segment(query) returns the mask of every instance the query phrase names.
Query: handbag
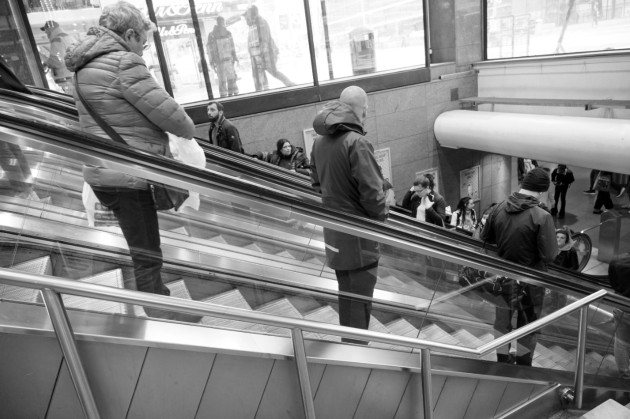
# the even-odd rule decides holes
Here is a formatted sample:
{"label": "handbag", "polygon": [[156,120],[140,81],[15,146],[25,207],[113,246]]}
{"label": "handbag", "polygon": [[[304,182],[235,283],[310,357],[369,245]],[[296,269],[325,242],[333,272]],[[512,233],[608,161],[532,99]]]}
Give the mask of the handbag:
{"label": "handbag", "polygon": [[[168,210],[173,209],[177,210],[188,197],[189,195],[188,191],[181,188],[170,186],[155,182],[149,182],[149,186],[156,210]],[[97,114],[92,107],[83,96],[79,87],[78,78],[78,73],[76,73],[74,78],[75,90],[82,103],[90,115],[97,123],[101,129],[107,133],[110,138],[116,142],[127,145],[123,138]]]}
{"label": "handbag", "polygon": [[601,170],[597,176],[593,189],[598,190],[596,191],[608,192],[610,191],[611,181],[612,179],[610,174],[604,174]]}

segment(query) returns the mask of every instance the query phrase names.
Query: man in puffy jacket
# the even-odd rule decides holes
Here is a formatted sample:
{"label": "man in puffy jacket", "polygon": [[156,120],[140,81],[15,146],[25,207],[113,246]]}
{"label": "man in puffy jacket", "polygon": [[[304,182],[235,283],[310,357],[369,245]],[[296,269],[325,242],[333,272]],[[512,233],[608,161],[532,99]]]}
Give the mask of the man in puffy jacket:
{"label": "man in puffy jacket", "polygon": [[[156,28],[135,6],[123,1],[104,8],[97,27],[90,28],[85,39],[68,50],[65,60],[68,69],[75,72],[81,92],[86,100],[98,115],[120,135],[129,146],[161,155],[168,154],[168,137],[166,131],[180,137],[191,139],[195,133],[194,124],[180,105],[152,78],[142,57],[150,32]],[[145,292],[169,295],[169,290],[163,283],[161,277],[162,255],[157,214],[147,180],[115,170],[85,165],[83,171],[84,179],[92,188],[99,201],[114,212],[130,250],[137,289]],[[98,135],[113,142],[83,106],[75,91],[74,95],[78,110],[81,128],[86,132]],[[146,314],[169,318],[170,313],[145,308]]]}
{"label": "man in puffy jacket", "polygon": [[[387,217],[387,209],[383,188],[383,177],[374,155],[373,147],[364,136],[363,124],[367,114],[367,94],[358,86],[350,86],[343,91],[339,100],[328,103],[316,116],[313,123],[314,130],[319,135],[314,142],[311,155],[311,176],[313,188],[321,193],[323,205],[327,208],[382,221]],[[376,283],[379,257],[379,246],[377,242],[326,228],[324,234],[328,266],[336,272],[340,293],[357,294],[365,298],[360,300],[343,295],[339,295],[339,316],[341,325],[367,329],[369,325],[371,309],[371,301]],[[343,339],[347,342],[364,343],[351,339]]]}
{"label": "man in puffy jacket", "polygon": [[[549,188],[550,183],[549,174],[543,168],[537,167],[525,174],[521,184],[521,189],[496,206],[488,218],[480,238],[485,241],[497,244],[499,256],[510,261],[532,268],[547,271],[546,265],[552,263],[559,252],[555,235],[555,228],[552,216],[540,206],[540,199]],[[515,312],[517,316],[517,329],[540,318],[544,294],[544,288],[517,281],[511,280],[503,296],[507,303],[506,307],[496,307],[495,329],[498,337],[512,330],[512,317]],[[515,362],[521,365],[531,365],[537,341],[536,333],[532,333],[518,340]],[[498,362],[512,363],[508,345],[497,349]]]}

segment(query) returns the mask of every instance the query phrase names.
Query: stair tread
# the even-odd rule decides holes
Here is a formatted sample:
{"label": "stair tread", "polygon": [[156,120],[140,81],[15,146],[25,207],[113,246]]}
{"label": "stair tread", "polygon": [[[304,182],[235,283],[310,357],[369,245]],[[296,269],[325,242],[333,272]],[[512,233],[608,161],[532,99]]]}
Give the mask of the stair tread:
{"label": "stair tread", "polygon": [[[239,290],[235,288],[231,290],[209,297],[203,300],[204,302],[236,308],[247,310],[251,310],[251,308]],[[201,323],[208,326],[232,329],[244,329],[252,324],[235,320],[219,318],[218,317],[204,316],[201,321]]]}
{"label": "stair tread", "polygon": [[[122,314],[127,312],[127,304],[111,301],[94,299],[71,295],[64,295],[63,300],[66,307],[75,308],[113,313],[118,313]],[[120,288],[124,288],[124,279],[122,269],[114,269],[91,276],[79,279],[80,282]]]}
{"label": "stair tread", "polygon": [[[37,302],[40,297],[40,290],[12,286],[10,285],[0,284],[0,299],[9,300],[31,302]],[[42,275],[52,275],[52,265],[50,256],[43,256],[14,265],[9,268],[12,269],[31,274]]]}

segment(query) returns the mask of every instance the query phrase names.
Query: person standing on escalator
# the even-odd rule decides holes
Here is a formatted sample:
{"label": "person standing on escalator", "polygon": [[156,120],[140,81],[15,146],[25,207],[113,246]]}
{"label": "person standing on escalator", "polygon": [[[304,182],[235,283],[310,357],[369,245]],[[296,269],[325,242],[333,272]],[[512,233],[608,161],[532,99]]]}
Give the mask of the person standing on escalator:
{"label": "person standing on escalator", "polygon": [[[339,100],[329,102],[314,118],[313,127],[318,136],[314,142],[311,154],[311,178],[313,188],[321,194],[324,207],[384,222],[388,212],[383,188],[383,178],[374,154],[374,149],[365,137],[364,124],[367,115],[368,99],[364,90],[356,86],[351,86],[343,90]],[[379,258],[379,243],[374,241],[324,227],[324,239],[328,266],[335,270],[339,289],[339,319],[341,325],[368,330],[372,305],[371,301],[376,283]],[[344,342],[364,344],[366,342],[343,338]],[[361,299],[354,298],[357,293]]]}
{"label": "person standing on escalator", "polygon": [[[122,1],[104,8],[99,20],[99,26],[90,28],[84,40],[68,49],[65,60],[68,69],[74,72],[81,93],[86,101],[102,119],[118,133],[129,146],[143,151],[164,155],[169,154],[169,141],[167,131],[177,136],[192,139],[195,133],[195,125],[183,108],[157,83],[150,73],[142,56],[155,25],[130,3]],[[162,255],[157,212],[147,180],[109,168],[86,165],[82,168],[84,178],[102,204],[113,211],[128,245],[133,264],[136,288],[140,291],[170,296],[170,291],[164,284],[161,277]],[[74,97],[78,109],[80,126],[83,131],[102,137],[107,141],[113,141],[90,114],[75,90]],[[144,310],[153,317],[177,318],[174,313],[148,308]]]}
{"label": "person standing on escalator", "polygon": [[209,141],[214,145],[240,153],[244,153],[244,151],[238,129],[225,117],[223,105],[217,101],[209,101],[207,108],[207,112],[210,122],[210,126],[208,134]]}
{"label": "person standing on escalator", "polygon": [[[497,244],[499,257],[525,266],[543,271],[547,271],[547,265],[553,262],[559,252],[553,218],[541,205],[540,199],[544,196],[550,185],[550,177],[545,169],[537,167],[525,174],[519,190],[495,207],[489,216],[480,236],[481,240]],[[494,326],[497,338],[513,330],[512,317],[516,314],[516,329],[539,319],[542,308],[545,288],[510,279],[504,283],[502,295],[505,304],[496,306],[496,314]],[[531,366],[537,341],[537,331],[518,340],[516,356],[513,360],[509,353],[509,344],[497,349],[497,361]]]}

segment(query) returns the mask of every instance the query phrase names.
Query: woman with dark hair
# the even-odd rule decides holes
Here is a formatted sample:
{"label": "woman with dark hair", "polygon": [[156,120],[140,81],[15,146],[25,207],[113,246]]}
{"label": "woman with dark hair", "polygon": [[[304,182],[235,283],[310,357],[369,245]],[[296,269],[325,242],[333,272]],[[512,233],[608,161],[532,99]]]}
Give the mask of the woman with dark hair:
{"label": "woman with dark hair", "polygon": [[287,139],[282,138],[277,141],[276,150],[272,152],[259,152],[253,155],[253,157],[284,168],[293,171],[309,176],[310,174],[310,168],[309,161],[302,148],[293,146]]}
{"label": "woman with dark hair", "polygon": [[471,197],[465,197],[460,199],[456,211],[453,212],[451,219],[451,225],[464,230],[472,233],[477,223],[477,219],[476,214],[474,208],[474,202]]}
{"label": "woman with dark hair", "polygon": [[571,239],[570,230],[566,227],[556,229],[556,239],[560,252],[555,259],[553,263],[567,269],[577,271],[579,267],[579,262],[577,252],[573,246],[574,243]]}
{"label": "woman with dark hair", "polygon": [[443,197],[433,190],[433,181],[431,176],[419,175],[415,180],[412,187],[405,195],[402,203],[402,207],[412,212],[412,217],[422,221],[441,226],[443,227],[446,216],[446,204]]}

